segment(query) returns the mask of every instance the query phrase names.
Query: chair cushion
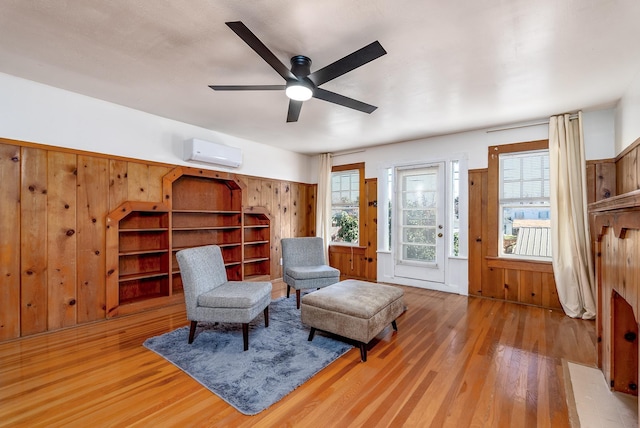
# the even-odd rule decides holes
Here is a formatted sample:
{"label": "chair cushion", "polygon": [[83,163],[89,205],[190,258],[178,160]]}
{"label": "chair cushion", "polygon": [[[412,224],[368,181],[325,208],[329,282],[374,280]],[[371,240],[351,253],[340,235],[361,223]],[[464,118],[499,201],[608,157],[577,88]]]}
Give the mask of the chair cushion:
{"label": "chair cushion", "polygon": [[213,289],[198,296],[197,302],[199,307],[220,308],[251,308],[257,304],[267,295],[271,293],[271,282],[253,282],[229,281]]}
{"label": "chair cushion", "polygon": [[319,266],[302,266],[288,267],[286,270],[286,274],[292,278],[296,280],[314,279],[332,277],[339,278],[340,274],[339,270],[326,265],[321,265]]}

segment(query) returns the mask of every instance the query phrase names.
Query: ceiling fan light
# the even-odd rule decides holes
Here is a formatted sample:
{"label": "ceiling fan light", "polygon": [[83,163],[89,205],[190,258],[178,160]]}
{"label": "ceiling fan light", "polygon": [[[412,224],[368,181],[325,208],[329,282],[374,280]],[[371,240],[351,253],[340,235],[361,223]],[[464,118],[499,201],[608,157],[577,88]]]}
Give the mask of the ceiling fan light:
{"label": "ceiling fan light", "polygon": [[313,93],[312,89],[305,85],[299,83],[287,85],[286,92],[287,97],[293,100],[300,101],[304,101],[308,100],[312,97]]}

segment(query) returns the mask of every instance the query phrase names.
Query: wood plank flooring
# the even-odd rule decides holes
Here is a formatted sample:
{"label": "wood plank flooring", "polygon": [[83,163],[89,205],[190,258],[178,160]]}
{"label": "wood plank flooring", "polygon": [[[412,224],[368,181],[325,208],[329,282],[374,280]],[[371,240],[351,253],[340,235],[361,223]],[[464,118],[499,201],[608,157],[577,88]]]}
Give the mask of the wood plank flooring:
{"label": "wood plank flooring", "polygon": [[[465,297],[403,286],[408,311],[398,319],[398,334],[389,327],[373,341],[366,363],[360,363],[359,351],[356,347],[279,402],[257,416],[244,416],[178,369],[141,345],[146,338],[164,333],[187,324],[182,304],[175,306],[0,344],[0,426],[56,427],[149,426],[205,427],[210,426],[270,427],[291,426],[360,427],[439,426],[462,427],[569,427],[561,359],[594,366],[596,359],[594,322],[570,319],[560,312],[477,297]],[[284,287],[274,284],[274,297],[284,295]]]}

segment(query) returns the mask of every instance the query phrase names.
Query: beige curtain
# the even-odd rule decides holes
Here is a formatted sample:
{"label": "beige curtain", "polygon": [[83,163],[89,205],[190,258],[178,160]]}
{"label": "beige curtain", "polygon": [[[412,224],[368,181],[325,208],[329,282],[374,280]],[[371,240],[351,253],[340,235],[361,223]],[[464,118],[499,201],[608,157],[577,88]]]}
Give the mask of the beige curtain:
{"label": "beige curtain", "polygon": [[550,117],[549,126],[551,230],[552,238],[553,268],[559,299],[566,314],[572,318],[594,319],[596,314],[595,294],[593,272],[593,263],[591,259],[587,208],[585,159],[582,126],[582,116],[581,111],[573,121],[568,114]]}
{"label": "beige curtain", "polygon": [[326,153],[319,156],[317,195],[316,218],[316,236],[323,237],[325,248],[325,258],[328,264],[328,248],[331,238],[330,232],[331,228],[331,181],[332,161],[330,153]]}

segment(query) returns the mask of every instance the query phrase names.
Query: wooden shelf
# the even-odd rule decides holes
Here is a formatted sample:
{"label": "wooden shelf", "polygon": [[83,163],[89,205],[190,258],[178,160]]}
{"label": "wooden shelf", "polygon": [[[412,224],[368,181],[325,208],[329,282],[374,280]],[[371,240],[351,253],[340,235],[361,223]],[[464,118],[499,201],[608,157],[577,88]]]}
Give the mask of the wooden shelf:
{"label": "wooden shelf", "polygon": [[231,211],[209,210],[193,210],[177,209],[173,209],[172,212],[175,213],[194,213],[211,214],[228,215],[241,214],[241,211]]}
{"label": "wooden shelf", "polygon": [[264,261],[268,261],[270,259],[267,257],[263,257],[265,258],[260,258],[246,259],[245,258],[244,263],[248,264],[251,263],[255,263]]}
{"label": "wooden shelf", "polygon": [[161,277],[168,277],[168,272],[151,272],[149,273],[144,273],[125,275],[121,275],[119,278],[119,282],[123,282],[134,281],[142,279],[147,279]]}
{"label": "wooden shelf", "polygon": [[118,254],[120,257],[133,256],[149,254],[157,254],[168,253],[169,249],[151,249],[153,250],[149,250],[129,251],[119,252]]}
{"label": "wooden shelf", "polygon": [[241,229],[241,226],[211,226],[209,227],[179,227],[177,228],[175,227],[171,230],[176,231],[182,231],[203,230],[226,230]]}
{"label": "wooden shelf", "polygon": [[165,232],[169,230],[168,228],[125,228],[127,229],[120,228],[118,233],[125,233],[146,232],[159,232],[157,233]]}

